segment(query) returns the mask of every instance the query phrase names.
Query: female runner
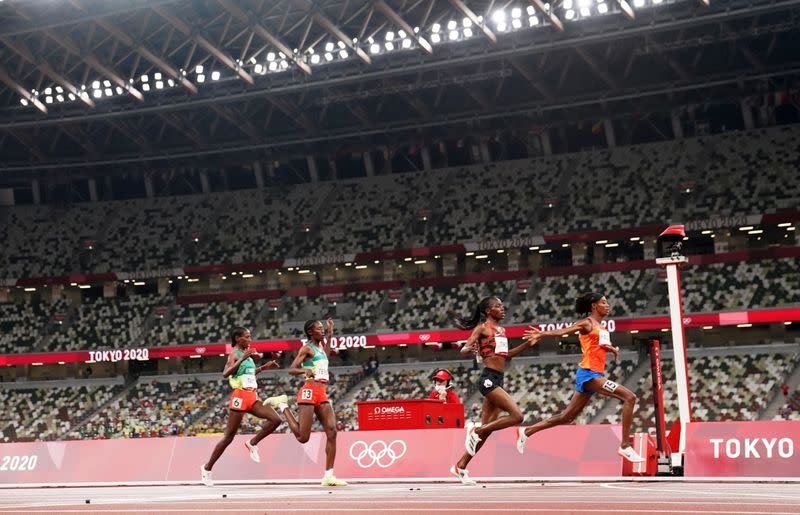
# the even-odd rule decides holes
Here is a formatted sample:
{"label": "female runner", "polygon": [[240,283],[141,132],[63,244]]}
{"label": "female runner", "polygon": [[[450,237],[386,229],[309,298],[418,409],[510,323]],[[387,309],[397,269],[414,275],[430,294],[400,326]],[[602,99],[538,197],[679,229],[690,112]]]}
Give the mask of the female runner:
{"label": "female runner", "polygon": [[266,398],[267,406],[258,399],[256,375],[262,371],[280,367],[274,360],[259,367],[255,366],[252,356],[258,354],[250,345],[252,341],[250,331],[242,327],[235,327],[231,333],[231,341],[234,347],[227,360],[222,376],[228,378],[230,386],[234,389],[228,404],[229,414],[224,437],[215,447],[208,462],[201,466],[201,481],[207,486],[213,486],[212,467],[232,441],[240,426],[246,412],[266,420],[264,426],[245,445],[254,461],[261,462],[256,446],[259,442],[274,431],[281,423],[281,419],[274,407],[285,405],[288,400],[286,395]]}
{"label": "female runner", "polygon": [[[522,423],[523,416],[512,397],[502,388],[506,361],[536,344],[538,338],[534,336],[515,348],[509,349],[505,331],[499,324],[505,317],[505,309],[501,299],[493,296],[482,299],[469,319],[455,317],[455,325],[462,330],[474,329],[461,351],[462,353],[475,352],[485,365],[478,381],[478,389],[484,397],[480,426],[471,426],[467,428],[466,443],[466,452],[450,470],[463,484],[476,485],[475,481],[470,478],[466,466],[493,432]],[[508,414],[501,417],[501,411]],[[486,322],[479,324],[484,317]]]}
{"label": "female runner", "polygon": [[610,307],[605,297],[601,293],[589,292],[583,294],[576,299],[576,310],[579,315],[589,316],[564,329],[542,332],[531,326],[525,334],[526,338],[539,338],[549,336],[562,336],[578,332],[583,356],[576,372],[576,390],[569,405],[561,413],[526,428],[517,428],[517,450],[523,454],[526,440],[535,433],[558,425],[569,424],[582,412],[594,393],[616,398],[622,401],[622,440],[617,454],[633,463],[645,461],[633,448],[630,443],[630,434],[633,412],[637,398],[630,390],[604,377],[606,354],[610,351],[618,362],[620,349],[612,345],[609,332],[602,327],[602,321],[609,313]]}
{"label": "female runner", "polygon": [[288,371],[291,375],[300,375],[305,377],[305,382],[297,394],[298,413],[297,418],[288,407],[282,410],[290,429],[301,444],[309,441],[314,414],[321,423],[326,433],[326,469],[321,484],[325,486],[347,486],[346,482],[335,477],[334,472],[334,464],[336,452],[336,440],[337,434],[335,413],[325,391],[329,380],[328,363],[328,353],[333,336],[333,320],[328,319],[326,323],[327,329],[327,339],[323,331],[322,322],[315,320],[308,320],[303,327],[308,340],[298,352]]}

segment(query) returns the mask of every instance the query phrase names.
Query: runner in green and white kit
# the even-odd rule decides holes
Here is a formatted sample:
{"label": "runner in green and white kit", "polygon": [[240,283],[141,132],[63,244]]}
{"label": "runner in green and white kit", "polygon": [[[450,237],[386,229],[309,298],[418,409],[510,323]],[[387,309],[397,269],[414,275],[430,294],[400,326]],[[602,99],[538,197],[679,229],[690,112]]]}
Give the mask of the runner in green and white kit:
{"label": "runner in green and white kit", "polygon": [[326,323],[328,335],[324,335],[322,322],[315,320],[308,320],[303,328],[308,340],[299,351],[288,371],[292,375],[304,376],[306,380],[297,395],[298,411],[297,419],[289,408],[281,410],[292,432],[301,444],[309,441],[314,414],[318,419],[326,432],[326,467],[325,474],[321,482],[322,486],[347,486],[346,482],[335,477],[333,470],[336,452],[336,438],[337,434],[335,413],[327,396],[326,389],[329,379],[327,351],[333,336],[333,320],[328,319]]}

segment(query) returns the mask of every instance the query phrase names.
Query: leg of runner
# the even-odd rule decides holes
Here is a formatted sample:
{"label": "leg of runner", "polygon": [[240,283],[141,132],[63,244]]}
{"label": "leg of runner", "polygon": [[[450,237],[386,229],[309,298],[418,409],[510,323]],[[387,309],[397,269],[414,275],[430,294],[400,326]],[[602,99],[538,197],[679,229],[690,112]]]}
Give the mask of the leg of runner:
{"label": "leg of runner", "polygon": [[[451,467],[450,472],[458,478],[462,484],[473,486],[477,484],[474,480],[469,477],[469,473],[466,469],[473,456],[466,451],[456,464]],[[494,405],[488,398],[484,398],[481,414],[481,424],[488,424],[497,419],[500,415],[500,408]],[[477,453],[484,444],[487,439],[484,439],[477,444],[475,451]]]}
{"label": "leg of runner", "polygon": [[517,430],[517,449],[520,453],[524,453],[524,448],[527,438],[540,431],[564,424],[570,424],[583,410],[591,398],[592,394],[575,391],[573,396],[568,406],[560,413],[526,428],[522,432],[521,428]]}
{"label": "leg of runner", "polygon": [[320,421],[326,433],[326,468],[324,477],[322,481],[322,486],[347,486],[346,482],[335,477],[334,472],[334,465],[336,453],[336,440],[337,434],[335,413],[332,406],[328,401],[320,405],[315,407],[315,414]]}
{"label": "leg of runner", "polygon": [[289,408],[284,410],[284,416],[291,431],[300,443],[305,443],[309,441],[314,412],[314,405],[308,404],[300,404],[298,407],[298,418],[296,418]]}
{"label": "leg of runner", "polygon": [[215,463],[223,453],[229,444],[231,443],[239,428],[245,412],[235,411],[229,409],[229,413],[225,433],[222,439],[218,442],[213,451],[209,460],[206,464],[201,466],[201,478],[204,484],[208,486],[213,486],[213,481],[211,471]]}
{"label": "leg of runner", "polygon": [[259,463],[260,459],[257,448],[258,443],[278,428],[282,420],[272,407],[266,406],[260,401],[256,401],[250,411],[250,413],[258,417],[267,420],[262,427],[250,440],[245,442],[245,445],[250,454],[252,460]]}
{"label": "leg of runner", "polygon": [[586,382],[584,387],[601,395],[615,398],[623,401],[622,410],[622,439],[618,453],[622,457],[631,462],[636,463],[646,461],[633,448],[630,443],[630,430],[632,423],[632,415],[637,399],[636,395],[625,387],[603,377],[598,377]]}

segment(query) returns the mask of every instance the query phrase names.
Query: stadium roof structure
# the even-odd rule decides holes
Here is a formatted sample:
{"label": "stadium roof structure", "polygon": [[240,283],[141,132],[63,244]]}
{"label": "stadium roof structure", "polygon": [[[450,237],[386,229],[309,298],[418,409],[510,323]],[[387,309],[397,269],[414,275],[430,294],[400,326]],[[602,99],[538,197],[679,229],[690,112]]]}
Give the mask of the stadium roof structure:
{"label": "stadium roof structure", "polygon": [[0,0],[0,172],[13,173],[162,162],[175,163],[222,156],[239,159],[286,154],[323,154],[348,145],[374,145],[462,134],[471,135],[512,128],[550,127],[579,120],[609,119],[719,101],[732,101],[763,94],[797,78],[800,0],[560,0],[553,3],[531,0]]}

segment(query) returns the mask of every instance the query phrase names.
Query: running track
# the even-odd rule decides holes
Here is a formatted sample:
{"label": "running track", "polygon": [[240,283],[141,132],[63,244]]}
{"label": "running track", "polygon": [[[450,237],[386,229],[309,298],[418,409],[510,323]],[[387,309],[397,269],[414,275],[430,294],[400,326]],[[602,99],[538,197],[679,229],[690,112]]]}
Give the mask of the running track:
{"label": "running track", "polygon": [[588,483],[570,482],[521,482],[517,483],[490,483],[473,487],[453,484],[357,484],[335,490],[309,485],[221,485],[210,488],[192,485],[174,486],[89,487],[0,489],[0,513],[76,513],[318,513],[396,513],[419,514],[442,513],[581,513],[602,514],[665,513],[800,514],[800,484],[773,483],[609,482]]}

